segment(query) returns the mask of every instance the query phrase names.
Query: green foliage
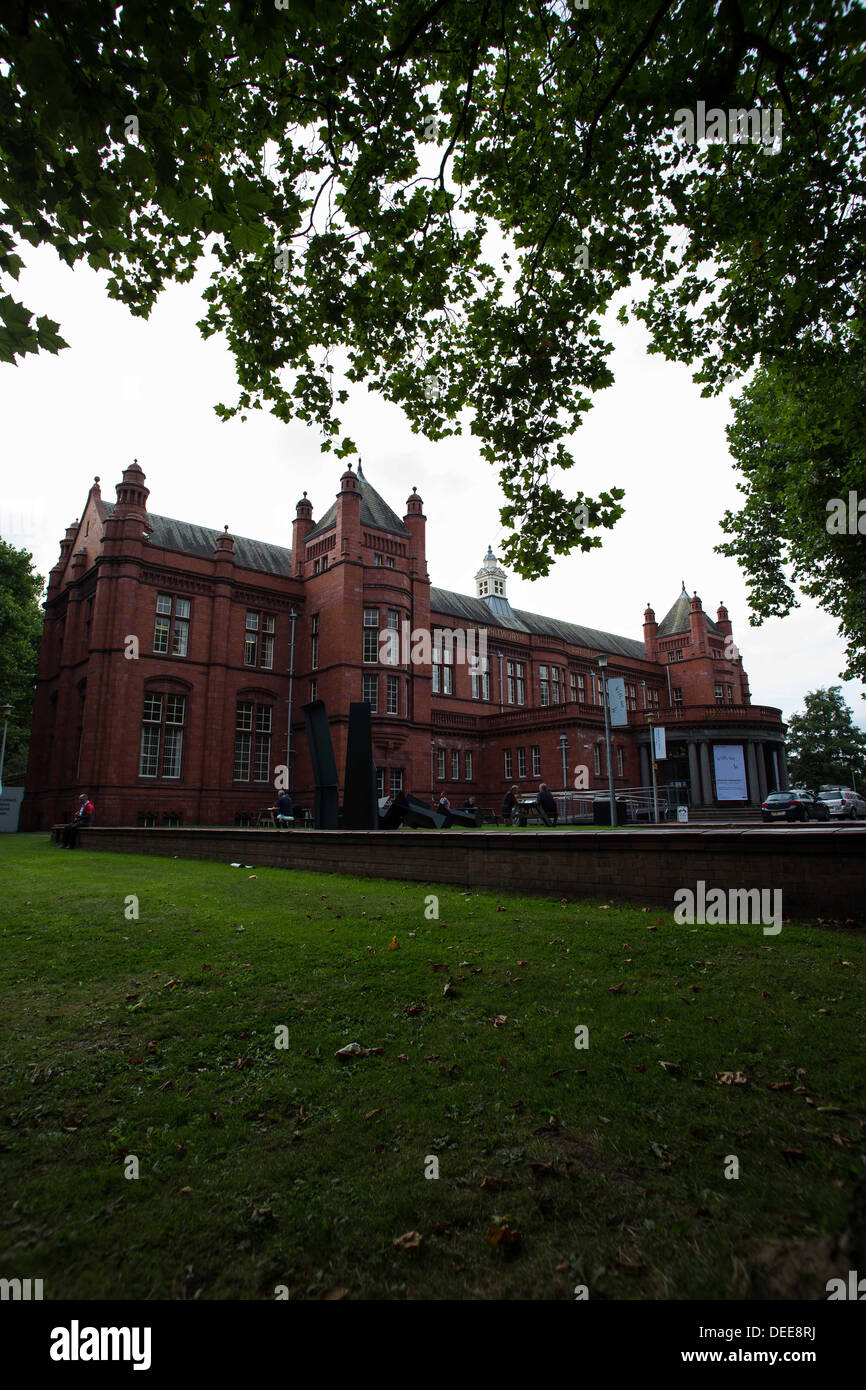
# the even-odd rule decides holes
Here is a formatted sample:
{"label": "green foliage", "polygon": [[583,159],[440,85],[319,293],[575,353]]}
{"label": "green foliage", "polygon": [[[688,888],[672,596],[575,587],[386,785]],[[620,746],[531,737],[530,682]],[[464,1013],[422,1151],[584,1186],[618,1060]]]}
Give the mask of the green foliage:
{"label": "green foliage", "polygon": [[[721,526],[732,539],[717,547],[720,552],[737,558],[748,577],[753,626],[769,616],[785,616],[797,604],[793,587],[795,583],[837,620],[848,658],[844,677],[866,679],[866,515],[858,514],[858,501],[866,501],[866,410],[863,405],[866,356],[861,341],[846,352],[824,347],[795,362],[776,362],[760,368],[735,405],[735,419],[728,431],[731,450],[744,478],[737,486],[747,499],[739,513],[726,512]],[[844,505],[846,525],[840,533],[834,525],[834,499]],[[855,493],[854,509],[849,509],[849,494]]]}
{"label": "green foliage", "polygon": [[0,539],[0,707],[8,703],[12,708],[8,729],[3,777],[4,785],[23,785],[26,767],[43,616],[39,600],[43,589],[43,578],[32,569],[32,555],[23,549],[19,550]]}
{"label": "green foliage", "polygon": [[840,686],[819,689],[806,695],[803,712],[793,715],[788,723],[787,742],[789,781],[792,786],[805,786],[816,789],[823,784],[850,786],[852,769],[856,778],[856,786],[862,793],[866,779],[866,734],[854,725],[852,713],[844,699]]}
{"label": "green foliage", "polygon": [[[237,363],[238,397],[217,407],[222,418],[260,408],[319,426],[325,447],[343,456],[355,446],[340,436],[341,374],[401,406],[414,428],[434,440],[468,429],[501,477],[509,537],[502,558],[528,578],[549,573],[553,555],[595,546],[622,513],[622,490],[612,485],[597,498],[563,491],[559,474],[581,460],[567,442],[611,376],[600,318],[617,296],[650,327],[653,351],[694,364],[708,394],[762,361],[799,356],[827,343],[845,349],[862,300],[864,233],[862,122],[866,17],[854,0],[631,0],[628,5],[570,0],[294,0],[284,7],[250,0],[127,0],[119,8],[91,0],[35,0],[0,21],[0,150],[0,271],[17,278],[20,242],[51,243],[63,259],[107,269],[109,294],[146,316],[167,280],[189,280],[206,249],[217,255],[201,332],[225,334]],[[738,142],[696,147],[674,139],[675,113],[700,101],[727,109],[776,108],[785,119],[781,153]],[[0,357],[61,346],[57,325],[4,302]]]}

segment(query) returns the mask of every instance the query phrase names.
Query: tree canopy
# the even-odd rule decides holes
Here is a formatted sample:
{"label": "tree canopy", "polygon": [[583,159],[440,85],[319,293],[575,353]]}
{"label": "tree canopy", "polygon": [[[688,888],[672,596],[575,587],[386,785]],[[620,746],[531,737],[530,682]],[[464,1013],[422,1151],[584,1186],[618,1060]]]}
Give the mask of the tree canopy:
{"label": "tree canopy", "polygon": [[792,786],[807,786],[814,789],[824,784],[851,786],[853,770],[858,790],[863,791],[866,774],[866,734],[854,725],[851,710],[844,700],[841,687],[833,686],[808,693],[804,700],[804,710],[793,715],[788,723],[787,739],[789,780]]}
{"label": "tree canopy", "polygon": [[731,539],[716,548],[738,559],[748,577],[753,623],[770,616],[784,616],[797,604],[794,582],[836,618],[847,649],[846,677],[866,679],[866,412],[863,398],[866,379],[866,352],[861,345],[847,354],[828,347],[805,363],[780,361],[761,368],[735,404],[735,421],[728,431],[733,453],[745,478],[738,486],[747,499],[739,513],[726,512],[722,526]]}
{"label": "tree canopy", "polygon": [[[31,553],[11,546],[0,538],[0,706],[11,705],[3,773],[4,785],[23,785],[26,768],[43,616],[40,604],[44,578],[33,571]],[[0,734],[2,734],[2,715],[0,715]]]}
{"label": "tree canopy", "polygon": [[[593,546],[622,513],[622,490],[613,485],[590,498],[561,475],[581,459],[577,429],[596,393],[613,382],[601,317],[612,306],[648,325],[653,350],[692,365],[705,393],[717,392],[758,362],[812,362],[829,348],[846,353],[861,329],[864,260],[863,121],[865,13],[854,0],[397,0],[128,0],[116,7],[99,0],[9,0],[0,25],[0,272],[13,281],[21,268],[20,243],[50,243],[70,266],[82,258],[108,273],[108,291],[137,314],[147,315],[166,282],[188,280],[208,250],[217,256],[201,326],[204,336],[224,332],[237,363],[238,396],[217,406],[224,418],[256,408],[315,424],[340,456],[355,448],[339,423],[348,382],[362,382],[402,408],[415,429],[434,439],[469,430],[502,479],[507,563],[529,578],[548,573],[554,555]],[[31,315],[10,287],[0,298],[0,358],[63,347],[58,323]],[[725,115],[727,138],[690,144],[676,119],[700,105]],[[750,111],[782,123],[772,146],[745,119]]]}

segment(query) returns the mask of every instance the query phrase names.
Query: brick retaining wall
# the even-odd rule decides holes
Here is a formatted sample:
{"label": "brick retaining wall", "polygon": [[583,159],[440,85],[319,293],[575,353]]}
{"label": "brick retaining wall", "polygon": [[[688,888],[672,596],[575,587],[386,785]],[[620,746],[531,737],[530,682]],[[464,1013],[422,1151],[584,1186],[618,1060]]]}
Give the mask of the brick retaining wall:
{"label": "brick retaining wall", "polygon": [[673,906],[673,892],[703,880],[707,887],[782,889],[784,915],[863,920],[866,827],[702,828],[686,826],[575,833],[422,832],[290,831],[226,829],[92,828],[79,833],[82,848],[247,864],[488,888],[496,890],[580,897],[603,897]]}

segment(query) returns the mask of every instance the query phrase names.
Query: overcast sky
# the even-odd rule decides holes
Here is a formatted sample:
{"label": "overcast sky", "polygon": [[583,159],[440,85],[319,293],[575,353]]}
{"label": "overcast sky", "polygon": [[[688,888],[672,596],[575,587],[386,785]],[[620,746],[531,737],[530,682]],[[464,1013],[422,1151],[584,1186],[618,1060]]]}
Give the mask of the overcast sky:
{"label": "overcast sky", "polygon": [[[105,274],[83,266],[67,269],[50,248],[28,249],[19,287],[29,309],[57,319],[70,350],[27,358],[18,368],[0,364],[3,471],[0,535],[14,545],[30,548],[44,577],[57,559],[63,530],[81,513],[94,475],[99,474],[104,498],[113,501],[122,470],[136,456],[148,479],[151,511],[289,546],[296,502],[306,488],[318,519],[333,500],[345,464],[320,451],[316,429],[284,425],[262,412],[223,425],[212,412],[215,401],[235,402],[234,363],[222,340],[203,341],[197,329],[204,278],[166,291],[148,322],[136,318],[104,293]],[[611,484],[626,488],[626,516],[604,538],[603,550],[558,560],[548,578],[530,583],[510,577],[507,591],[513,606],[641,639],[644,606],[651,601],[659,622],[686,583],[712,615],[724,599],[750,681],[753,702],[780,707],[785,718],[802,706],[805,692],[839,682],[845,655],[833,621],[806,598],[790,617],[748,627],[746,587],[736,562],[713,554],[723,511],[739,503],[724,431],[730,415],[728,401],[703,399],[684,368],[647,355],[644,327],[610,324],[616,384],[602,395],[574,440],[573,486],[593,495]],[[402,517],[413,484],[423,497],[428,523],[428,561],[433,584],[474,595],[474,577],[489,543],[497,550],[502,537],[498,479],[469,436],[432,444],[413,434],[399,410],[352,386],[342,422],[357,443],[367,478]],[[857,724],[866,727],[862,684],[842,683]]]}

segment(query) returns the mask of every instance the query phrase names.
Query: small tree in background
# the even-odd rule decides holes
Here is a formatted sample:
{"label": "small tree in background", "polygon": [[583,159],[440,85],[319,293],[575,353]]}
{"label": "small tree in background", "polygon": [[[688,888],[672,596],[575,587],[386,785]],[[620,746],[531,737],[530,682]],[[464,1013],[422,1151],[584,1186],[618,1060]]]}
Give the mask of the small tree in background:
{"label": "small tree in background", "polygon": [[[23,785],[27,764],[39,650],[43,621],[40,599],[44,584],[43,577],[34,571],[32,553],[14,547],[0,539],[0,706],[8,704],[12,710],[9,720],[3,775],[3,785]],[[0,718],[0,737],[2,737],[2,718]]]}
{"label": "small tree in background", "polygon": [[788,723],[787,740],[790,785],[816,788],[824,784],[850,786],[852,769],[861,792],[866,778],[866,734],[855,726],[851,710],[844,700],[841,687],[833,686],[805,694],[805,711],[793,715]]}

